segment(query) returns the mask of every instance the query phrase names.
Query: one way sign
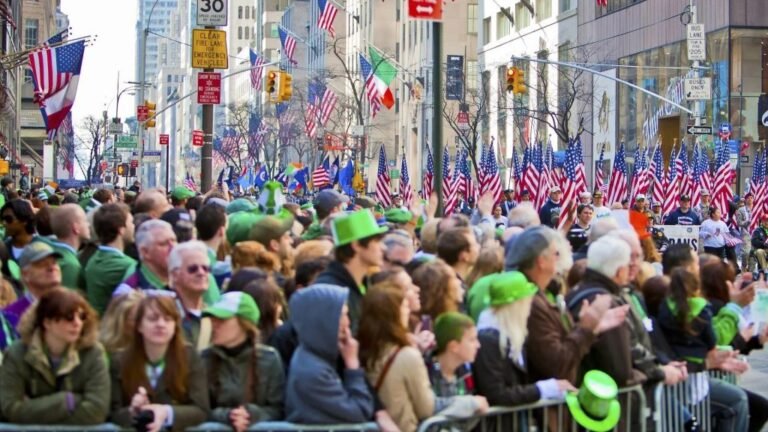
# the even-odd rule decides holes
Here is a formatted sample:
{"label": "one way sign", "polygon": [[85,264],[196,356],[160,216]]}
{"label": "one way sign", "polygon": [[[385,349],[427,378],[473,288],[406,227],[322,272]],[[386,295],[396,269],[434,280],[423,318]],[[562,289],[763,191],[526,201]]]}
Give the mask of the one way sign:
{"label": "one way sign", "polygon": [[409,17],[415,19],[437,21],[442,21],[442,0],[409,0],[408,3]]}
{"label": "one way sign", "polygon": [[712,130],[711,126],[689,126],[687,129],[688,134],[695,135],[710,135],[712,134]]}

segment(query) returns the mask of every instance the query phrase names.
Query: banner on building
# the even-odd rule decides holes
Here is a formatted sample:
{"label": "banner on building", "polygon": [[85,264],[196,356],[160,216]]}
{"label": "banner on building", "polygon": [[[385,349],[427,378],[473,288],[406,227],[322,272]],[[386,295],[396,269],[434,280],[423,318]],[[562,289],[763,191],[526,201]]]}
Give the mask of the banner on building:
{"label": "banner on building", "polygon": [[[596,162],[602,148],[605,144],[603,170],[606,175],[610,172],[610,165],[614,159],[616,138],[616,109],[617,105],[616,82],[610,79],[597,75],[593,75],[593,92],[594,96],[593,103],[593,146],[592,150],[593,162]],[[602,73],[616,79],[616,69],[609,69]]]}

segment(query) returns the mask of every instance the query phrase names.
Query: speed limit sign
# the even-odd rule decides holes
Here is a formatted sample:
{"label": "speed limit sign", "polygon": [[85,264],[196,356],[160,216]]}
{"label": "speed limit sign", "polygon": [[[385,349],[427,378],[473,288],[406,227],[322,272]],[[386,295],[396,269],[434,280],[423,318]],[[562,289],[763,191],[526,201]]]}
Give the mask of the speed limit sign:
{"label": "speed limit sign", "polygon": [[228,10],[227,0],[197,0],[197,26],[227,26]]}

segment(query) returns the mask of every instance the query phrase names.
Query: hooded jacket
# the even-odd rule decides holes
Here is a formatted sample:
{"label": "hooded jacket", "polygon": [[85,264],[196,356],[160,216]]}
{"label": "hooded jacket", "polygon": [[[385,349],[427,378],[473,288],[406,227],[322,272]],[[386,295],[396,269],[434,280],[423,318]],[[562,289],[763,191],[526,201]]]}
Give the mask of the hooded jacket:
{"label": "hooded jacket", "polygon": [[321,284],[335,285],[349,290],[347,301],[349,310],[352,334],[356,336],[360,318],[364,293],[346,268],[343,263],[336,261],[332,261],[325,270],[317,278],[314,283]]}
{"label": "hooded jacket", "polygon": [[374,412],[374,400],[367,386],[363,369],[345,369],[340,377],[336,370],[336,362],[339,355],[338,343],[339,323],[343,306],[347,300],[347,291],[335,286],[316,284],[294,294],[289,302],[294,327],[298,335],[299,345],[292,357],[286,391],[285,405],[288,421],[305,424],[328,424],[365,422],[371,420]]}
{"label": "hooded jacket", "polygon": [[[0,405],[4,418],[12,423],[27,424],[92,425],[103,423],[106,419],[109,411],[110,382],[103,348],[94,341],[81,343],[80,349],[70,345],[55,372],[50,366],[40,331],[36,331],[28,343],[23,340],[16,341],[7,351],[0,372]],[[67,393],[74,395],[75,409],[69,412],[67,405]]]}
{"label": "hooded jacket", "polygon": [[[282,419],[285,382],[285,375],[279,355],[273,348],[258,344],[254,345],[250,340],[247,347],[238,353],[231,355],[221,348],[214,346],[203,352],[202,356],[207,371],[211,410],[210,419],[217,422],[229,424],[230,410],[243,405],[248,412],[252,423]],[[254,357],[256,361],[256,382],[251,392],[251,400],[245,400],[245,384],[249,382],[249,376]],[[212,373],[216,369],[216,374]]]}

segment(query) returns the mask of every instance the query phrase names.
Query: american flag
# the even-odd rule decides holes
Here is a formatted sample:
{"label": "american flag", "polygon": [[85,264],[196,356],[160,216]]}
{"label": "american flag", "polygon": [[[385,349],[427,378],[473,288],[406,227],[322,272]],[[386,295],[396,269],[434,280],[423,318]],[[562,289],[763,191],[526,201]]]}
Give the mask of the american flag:
{"label": "american flag", "polygon": [[406,158],[404,153],[401,162],[401,176],[399,184],[400,194],[403,199],[403,205],[410,208],[413,198],[413,192],[412,188],[410,184],[410,180]]}
{"label": "american flag", "polygon": [[75,151],[74,134],[72,122],[72,113],[69,112],[60,126],[58,135],[59,137],[59,155],[64,167],[68,174],[68,178],[74,178],[74,163]]}
{"label": "american flag", "polygon": [[691,162],[692,162],[691,205],[696,208],[700,203],[701,197],[701,167],[699,163],[701,147],[698,141],[695,144]]}
{"label": "american flag", "polygon": [[594,191],[599,190],[605,192],[604,187],[605,189],[604,178],[603,163],[604,159],[605,143],[603,143],[597,163],[595,174],[594,185]]}
{"label": "american flag", "polygon": [[485,163],[487,151],[487,147],[485,144],[481,144],[481,153],[478,164],[477,173],[478,184],[483,186],[484,182],[484,171],[483,171]]}
{"label": "american flag", "polygon": [[706,149],[702,146],[700,150],[699,157],[697,163],[701,172],[701,187],[708,190],[711,194],[713,190],[712,177],[710,171],[710,167],[709,158]]}
{"label": "american flag", "polygon": [[455,206],[455,193],[454,182],[451,178],[449,163],[449,156],[447,148],[444,146],[443,159],[443,165],[442,176],[443,174],[442,188],[444,199],[444,213],[446,216],[453,213]]}
{"label": "american flag", "polygon": [[677,157],[675,166],[676,172],[676,177],[678,184],[678,193],[681,195],[691,195],[691,179],[689,173],[689,167],[686,143],[683,142]]}
{"label": "american flag", "polygon": [[250,62],[251,66],[250,73],[250,79],[252,88],[257,91],[261,90],[262,84],[263,69],[265,62],[263,56],[259,56],[250,48]]}
{"label": "american flag", "polygon": [[9,0],[0,0],[0,19],[5,21],[15,30],[18,28],[13,17],[13,12],[12,7],[9,2]]}
{"label": "american flag", "polygon": [[579,136],[576,140],[576,145],[577,149],[576,158],[577,165],[576,166],[576,196],[581,193],[588,191],[586,176],[586,170],[583,155],[583,145]]}
{"label": "american flag", "polygon": [[381,108],[381,103],[374,76],[371,65],[361,53],[360,58],[361,74],[365,83],[366,90],[368,101],[369,99],[371,117],[374,118]]}
{"label": "american flag", "polygon": [[454,187],[457,199],[465,196],[466,190],[466,184],[464,180],[464,176],[462,166],[463,161],[462,160],[463,153],[457,145],[456,153],[454,169]]}
{"label": "american flag", "polygon": [[329,156],[326,156],[322,164],[316,167],[312,174],[312,183],[314,188],[320,189],[330,185],[330,175],[328,171],[329,163]]}
{"label": "american flag", "polygon": [[466,199],[473,198],[476,203],[479,197],[479,192],[478,187],[476,187],[471,175],[471,171],[467,160],[468,156],[468,152],[465,150],[462,155],[461,166],[462,172],[462,176],[464,184],[465,195]]}
{"label": "american flag", "polygon": [[193,178],[189,173],[187,173],[185,178],[183,181],[183,185],[189,189],[195,191],[197,191],[197,187]]}
{"label": "american flag", "polygon": [[733,170],[731,166],[728,141],[720,142],[718,155],[715,164],[717,168],[714,179],[714,191],[712,192],[713,202],[716,207],[721,210],[723,215],[727,214],[728,208],[728,204],[732,199],[733,193],[731,188],[732,172]]}
{"label": "american flag", "polygon": [[548,195],[547,192],[550,186],[547,174],[544,170],[543,153],[543,148],[540,141],[535,147],[533,151],[533,162],[539,175],[538,178],[538,184],[532,188],[538,191],[535,203],[537,209],[545,204]]}
{"label": "american flag", "polygon": [[321,92],[320,86],[316,83],[310,83],[308,87],[308,105],[305,123],[306,133],[309,138],[314,138],[317,131],[318,109],[320,90]]}
{"label": "american flag", "polygon": [[57,130],[73,106],[79,81],[79,76],[84,55],[85,41],[79,41],[53,48],[47,47],[35,51],[29,54],[29,62],[35,86],[35,101],[40,107],[46,126],[49,139],[53,139]]}
{"label": "american flag", "polygon": [[432,193],[433,189],[434,165],[432,156],[431,151],[427,148],[427,163],[426,170],[423,176],[422,195],[424,199],[428,199]]}
{"label": "american flag", "polygon": [[755,161],[755,165],[752,178],[750,182],[750,191],[754,196],[753,211],[751,217],[749,228],[751,234],[758,226],[763,216],[767,214],[768,208],[768,199],[765,195],[767,186],[765,181],[766,173],[766,152],[764,148],[757,154]]}
{"label": "american flag", "polygon": [[648,160],[649,154],[649,147],[647,146],[641,149],[638,145],[636,152],[635,167],[635,171],[632,183],[632,190],[631,199],[634,200],[638,194],[647,194],[649,190],[651,182],[650,167]]}
{"label": "american flag", "polygon": [[664,168],[662,151],[660,142],[658,143],[655,148],[650,166],[650,173],[653,178],[653,190],[652,201],[655,203],[659,203],[663,205],[664,199],[664,185],[665,181],[664,174]]}
{"label": "american flag", "polygon": [[296,45],[296,41],[294,37],[289,34],[282,27],[278,27],[278,31],[281,42],[286,58],[293,64],[299,64],[295,61],[294,57]]}
{"label": "american flag", "polygon": [[[523,180],[523,188],[529,190],[531,197],[531,201],[535,203],[538,202],[538,196],[542,194],[537,189],[539,182],[539,172],[535,162],[535,151],[532,145],[529,144],[526,148],[524,158],[524,162],[527,158],[527,164],[525,164],[525,168]],[[546,196],[546,190],[541,192]],[[539,205],[534,207],[538,209]]]}
{"label": "american flag", "polygon": [[324,29],[328,31],[331,37],[335,37],[335,32],[333,28],[333,23],[338,12],[337,8],[333,5],[332,1],[324,0],[318,0],[318,5],[321,12],[318,21],[318,26],[320,29]]}
{"label": "american flag", "polygon": [[664,196],[664,200],[662,208],[662,213],[665,217],[675,209],[679,196],[678,184],[676,177],[677,172],[675,166],[675,150],[673,145],[670,155],[668,170],[665,176]]}
{"label": "american flag", "polygon": [[579,158],[578,153],[578,146],[571,142],[566,151],[566,155],[563,168],[564,173],[562,190],[563,194],[561,202],[561,213],[558,225],[558,229],[562,229],[572,217],[573,211],[578,203],[578,197],[577,186],[578,188],[577,167]]}
{"label": "american flag", "polygon": [[317,99],[322,93],[322,99],[320,99],[319,110],[315,102],[315,109],[320,113],[316,113],[316,117],[319,117],[321,126],[325,126],[329,120],[332,114],[338,99],[334,92],[326,86],[320,85],[319,91],[316,95]]}
{"label": "american flag", "polygon": [[624,143],[622,142],[614,158],[613,169],[609,183],[607,197],[608,195],[607,204],[610,206],[618,202],[620,203],[627,195],[627,171],[625,159],[625,150]]}
{"label": "american flag", "polygon": [[376,184],[376,199],[383,207],[387,208],[392,205],[390,185],[390,178],[387,166],[387,161],[384,146],[383,144],[380,148]]}
{"label": "american flag", "polygon": [[560,183],[552,182],[555,178],[555,173],[553,169],[552,159],[552,155],[550,152],[551,146],[551,142],[546,149],[542,149],[542,159],[541,168],[542,168],[539,185],[539,189],[543,188],[548,190],[550,186],[559,185]]}
{"label": "american flag", "polygon": [[481,190],[485,193],[490,192],[494,198],[494,203],[500,202],[502,194],[501,182],[495,153],[493,147],[493,140],[489,147],[483,168],[484,174],[484,184],[481,185]]}
{"label": "american flag", "polygon": [[523,173],[523,168],[519,160],[516,149],[516,146],[513,145],[512,154],[512,158],[513,176],[514,180],[515,188],[518,194],[521,192],[521,184]]}

